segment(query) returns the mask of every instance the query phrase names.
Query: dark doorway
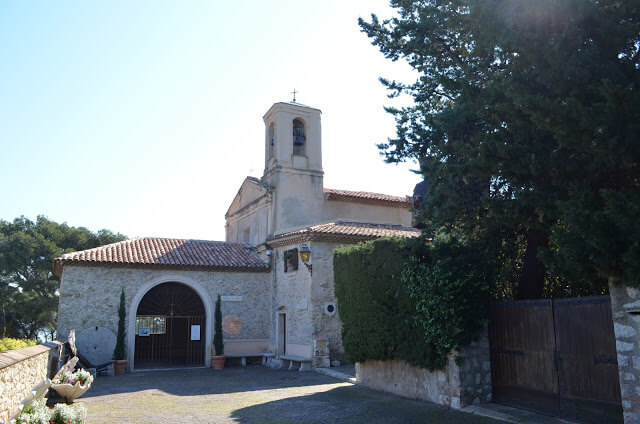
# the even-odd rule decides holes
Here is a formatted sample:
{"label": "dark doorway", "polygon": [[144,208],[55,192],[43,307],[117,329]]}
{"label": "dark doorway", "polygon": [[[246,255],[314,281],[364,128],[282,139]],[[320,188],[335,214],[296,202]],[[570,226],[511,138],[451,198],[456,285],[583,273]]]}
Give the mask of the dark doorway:
{"label": "dark doorway", "polygon": [[136,315],[136,325],[134,365],[136,369],[204,366],[206,330],[206,317],[204,305],[198,294],[192,289],[184,284],[171,282],[161,284],[151,289],[143,298],[138,307]]}
{"label": "dark doorway", "polygon": [[490,310],[490,333],[493,398],[495,402],[587,423],[608,424],[619,424],[623,422],[616,347],[609,296],[567,299],[547,299],[499,303],[493,304]]}

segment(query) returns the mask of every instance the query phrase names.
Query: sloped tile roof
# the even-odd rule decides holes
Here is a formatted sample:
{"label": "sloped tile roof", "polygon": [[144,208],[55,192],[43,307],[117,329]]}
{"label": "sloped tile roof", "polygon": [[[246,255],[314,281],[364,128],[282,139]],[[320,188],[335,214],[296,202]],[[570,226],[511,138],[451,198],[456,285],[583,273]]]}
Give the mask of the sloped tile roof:
{"label": "sloped tile roof", "polygon": [[113,266],[159,268],[176,268],[194,270],[217,270],[234,271],[265,272],[269,270],[268,264],[261,259],[250,246],[245,244],[214,241],[160,238],[145,237],[133,239],[82,251],[67,253],[58,258],[54,259],[54,273],[60,277],[64,265],[105,266]]}
{"label": "sloped tile roof", "polygon": [[377,193],[331,189],[324,188],[324,192],[328,200],[343,201],[354,202],[368,204],[375,204],[405,208],[411,208],[412,206],[409,196],[395,196]]}
{"label": "sloped tile roof", "polygon": [[294,243],[302,239],[321,240],[352,243],[384,237],[418,237],[422,232],[418,229],[399,225],[366,223],[346,221],[336,221],[313,226],[303,229],[280,234],[274,236],[267,240],[267,243],[273,246],[289,244]]}

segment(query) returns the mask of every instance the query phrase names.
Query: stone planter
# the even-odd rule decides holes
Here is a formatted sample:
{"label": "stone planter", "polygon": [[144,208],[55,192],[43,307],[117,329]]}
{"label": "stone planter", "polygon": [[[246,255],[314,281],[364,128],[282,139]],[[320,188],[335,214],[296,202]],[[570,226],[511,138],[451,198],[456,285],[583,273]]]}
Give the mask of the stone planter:
{"label": "stone planter", "polygon": [[52,384],[51,387],[53,389],[62,397],[67,404],[73,403],[74,400],[84,394],[90,387],[92,383],[86,383],[82,386],[80,382],[77,382],[73,385],[68,383],[60,384]]}
{"label": "stone planter", "polygon": [[114,374],[117,375],[121,375],[125,373],[126,372],[127,360],[116,360],[114,363]]}
{"label": "stone planter", "polygon": [[211,360],[212,358],[212,367],[215,369],[224,369],[225,365],[226,356],[223,355],[221,356],[212,355]]}

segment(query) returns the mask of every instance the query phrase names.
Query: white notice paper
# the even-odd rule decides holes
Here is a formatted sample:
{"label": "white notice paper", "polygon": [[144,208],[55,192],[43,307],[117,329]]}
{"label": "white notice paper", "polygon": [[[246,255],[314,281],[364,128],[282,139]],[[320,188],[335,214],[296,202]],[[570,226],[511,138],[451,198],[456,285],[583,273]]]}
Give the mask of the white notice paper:
{"label": "white notice paper", "polygon": [[191,341],[199,341],[200,339],[200,325],[191,325]]}

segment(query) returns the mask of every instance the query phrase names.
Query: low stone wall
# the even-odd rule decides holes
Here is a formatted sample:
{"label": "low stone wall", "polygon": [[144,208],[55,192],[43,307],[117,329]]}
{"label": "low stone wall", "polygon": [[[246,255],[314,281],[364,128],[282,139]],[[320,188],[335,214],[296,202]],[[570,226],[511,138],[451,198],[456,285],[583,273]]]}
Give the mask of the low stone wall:
{"label": "low stone wall", "polygon": [[491,375],[489,345],[486,329],[481,339],[460,351],[459,355],[463,360],[461,364],[457,366],[452,353],[444,369],[433,371],[412,366],[401,360],[379,361],[368,361],[356,364],[356,379],[358,383],[371,388],[399,395],[404,397],[432,402],[454,408],[458,408],[472,404],[491,401]]}
{"label": "low stone wall", "polygon": [[58,362],[62,346],[61,342],[51,342],[44,344],[0,353],[0,423],[8,423],[9,417],[13,415],[24,398],[28,395],[30,390],[40,383],[43,379],[50,378],[57,372]]}
{"label": "low stone wall", "polygon": [[619,286],[610,282],[609,286],[610,292],[613,322],[616,339],[617,357],[622,400],[622,404],[625,424],[640,424],[640,290],[635,288]]}

